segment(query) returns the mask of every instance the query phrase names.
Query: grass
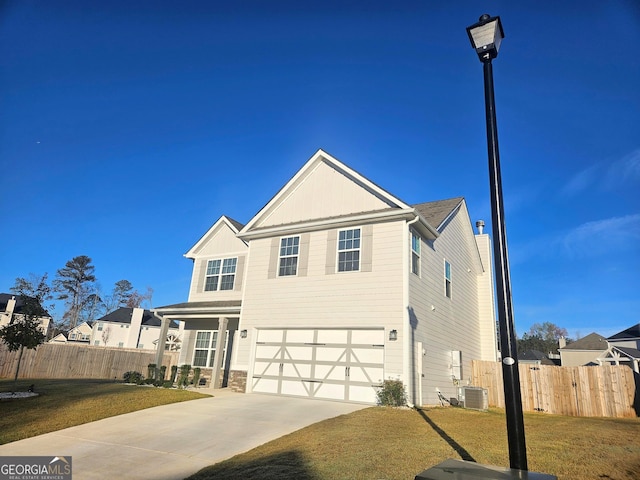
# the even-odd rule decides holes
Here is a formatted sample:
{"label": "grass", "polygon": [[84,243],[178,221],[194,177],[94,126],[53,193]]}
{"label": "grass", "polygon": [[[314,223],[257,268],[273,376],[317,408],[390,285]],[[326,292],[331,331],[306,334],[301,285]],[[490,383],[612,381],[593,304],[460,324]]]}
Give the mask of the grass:
{"label": "grass", "polygon": [[[183,390],[133,386],[106,380],[95,380],[91,379],[73,380],[66,379],[56,380],[31,379],[19,381],[17,391],[26,391],[29,385],[34,384],[39,396],[21,399],[0,399],[0,444],[6,443],[117,415],[166,404],[185,401],[210,396],[204,394]],[[0,380],[0,392],[13,391],[13,380]]]}
{"label": "grass", "polygon": [[[501,466],[509,466],[504,410],[480,412],[455,408],[437,408],[417,410],[378,407],[363,410],[318,423],[202,470],[188,480],[258,478],[262,480],[413,479],[416,474],[449,458],[454,458]],[[525,414],[525,423],[529,470],[553,474],[560,479],[591,479],[628,480],[640,478],[640,419],[579,418],[540,414]]]}

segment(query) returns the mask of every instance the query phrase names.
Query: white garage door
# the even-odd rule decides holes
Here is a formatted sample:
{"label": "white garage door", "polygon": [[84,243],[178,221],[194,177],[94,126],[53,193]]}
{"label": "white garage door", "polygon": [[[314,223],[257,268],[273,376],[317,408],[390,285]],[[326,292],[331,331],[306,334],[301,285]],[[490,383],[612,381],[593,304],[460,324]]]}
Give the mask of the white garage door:
{"label": "white garage door", "polygon": [[384,329],[264,329],[258,331],[252,380],[252,390],[256,392],[300,396],[321,399],[333,399],[376,404],[376,386],[382,383],[384,362]]}

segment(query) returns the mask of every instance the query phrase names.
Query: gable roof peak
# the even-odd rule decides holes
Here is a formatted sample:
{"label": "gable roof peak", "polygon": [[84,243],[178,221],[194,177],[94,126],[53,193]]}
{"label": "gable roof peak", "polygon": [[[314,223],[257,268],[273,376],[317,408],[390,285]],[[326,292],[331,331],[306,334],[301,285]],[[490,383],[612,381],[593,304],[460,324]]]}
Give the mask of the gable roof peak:
{"label": "gable roof peak", "polygon": [[251,231],[262,226],[263,222],[271,217],[297,190],[307,179],[311,178],[320,166],[324,165],[338,173],[369,194],[380,202],[380,206],[384,205],[388,208],[403,209],[410,209],[409,205],[376,184],[322,149],[318,149],[284,186],[263,206],[243,228],[240,233],[241,239]]}
{"label": "gable roof peak", "polygon": [[227,225],[235,235],[245,226],[243,224],[225,215],[222,215],[183,256],[187,258],[194,259],[197,251],[201,246],[207,242],[211,234],[217,230],[222,225]]}

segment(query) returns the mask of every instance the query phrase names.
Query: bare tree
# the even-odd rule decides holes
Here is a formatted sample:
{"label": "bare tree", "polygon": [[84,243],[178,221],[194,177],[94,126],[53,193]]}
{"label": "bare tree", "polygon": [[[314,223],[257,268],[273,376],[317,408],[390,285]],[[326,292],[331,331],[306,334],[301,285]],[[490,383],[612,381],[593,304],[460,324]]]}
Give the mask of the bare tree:
{"label": "bare tree", "polygon": [[133,308],[137,308],[142,306],[145,301],[147,302],[146,308],[152,308],[152,302],[153,290],[151,287],[147,287],[147,292],[143,294],[135,290],[131,294],[127,302],[126,307]]}

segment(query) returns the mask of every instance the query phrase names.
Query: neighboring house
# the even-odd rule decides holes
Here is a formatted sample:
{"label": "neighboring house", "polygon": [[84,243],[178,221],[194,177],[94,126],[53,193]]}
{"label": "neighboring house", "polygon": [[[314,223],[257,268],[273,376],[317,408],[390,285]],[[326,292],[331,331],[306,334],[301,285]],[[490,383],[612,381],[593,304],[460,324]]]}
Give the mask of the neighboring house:
{"label": "neighboring house", "polygon": [[[24,303],[20,297],[12,294],[0,293],[0,327],[2,327],[9,324],[14,315],[20,317],[23,313],[23,309]],[[48,332],[52,317],[43,309],[44,314],[39,318],[41,330],[46,336]]]}
{"label": "neighboring house", "polygon": [[640,323],[628,328],[609,337],[608,341],[610,345],[618,347],[624,347],[629,348],[640,349]]}
{"label": "neighboring house", "polygon": [[67,338],[63,333],[59,333],[48,341],[48,343],[66,343],[68,342]]}
{"label": "neighboring house", "polygon": [[607,339],[594,332],[586,336],[559,349],[562,366],[572,366],[593,365],[598,364],[598,358],[602,356],[607,350],[609,346]]}
{"label": "neighboring house", "polygon": [[[95,346],[107,346],[125,348],[155,349],[160,335],[161,320],[147,309],[122,307],[93,322],[89,343]],[[179,351],[182,326],[177,322],[171,322],[168,333],[174,341],[164,344],[170,349]]]}
{"label": "neighboring house", "polygon": [[69,331],[68,336],[68,341],[71,342],[89,343],[91,339],[92,329],[92,324],[84,321]]}
{"label": "neighboring house", "polygon": [[608,338],[609,349],[602,355],[598,359],[600,363],[613,363],[617,365],[622,363],[630,366],[636,373],[640,373],[640,324],[637,324]]}
{"label": "neighboring house", "polygon": [[48,343],[78,343],[89,344],[91,339],[92,327],[90,323],[84,321],[69,331],[67,337],[62,333],[60,333],[51,339]]}
{"label": "neighboring house", "polygon": [[549,358],[546,354],[538,350],[529,350],[518,355],[518,362],[521,364],[542,365],[555,366],[556,364],[553,360]]}
{"label": "neighboring house", "polygon": [[448,397],[458,396],[458,386],[470,383],[472,359],[497,361],[497,351],[490,238],[485,233],[474,234],[464,198],[409,205],[320,149],[245,226],[223,215],[185,255],[194,262],[188,302],[153,309],[160,318],[185,321],[184,345],[178,362],[211,369],[214,386],[224,384],[241,391],[369,403],[376,403],[376,388],[384,379],[399,379],[404,383],[410,403],[419,405],[438,404],[438,390]]}

